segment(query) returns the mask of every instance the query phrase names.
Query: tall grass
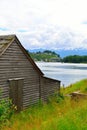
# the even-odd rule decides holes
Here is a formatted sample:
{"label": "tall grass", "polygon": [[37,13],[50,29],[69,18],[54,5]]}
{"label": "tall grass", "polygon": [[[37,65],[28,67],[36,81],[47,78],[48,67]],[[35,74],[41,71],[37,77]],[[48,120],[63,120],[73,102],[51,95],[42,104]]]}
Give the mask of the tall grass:
{"label": "tall grass", "polygon": [[[60,97],[55,96],[51,97],[51,98],[48,103],[44,103],[40,102],[36,105],[34,105],[26,110],[19,112],[21,113],[15,114],[13,115],[10,121],[10,125],[4,127],[3,125],[3,130],[87,130],[87,100],[85,99],[81,99],[78,101],[71,100],[70,97],[64,97],[60,95]],[[80,81],[84,83],[80,83],[79,81],[79,85],[76,83],[78,87],[81,84],[86,84],[87,81],[83,80],[85,81]],[[72,92],[69,90],[64,90],[67,92]],[[77,90],[79,89],[75,89],[73,90]],[[81,89],[82,91],[82,88],[78,88]]]}
{"label": "tall grass", "polygon": [[18,114],[16,114],[12,117],[10,126],[6,127],[3,127],[4,130],[87,130],[87,101],[85,100],[77,101],[79,102],[72,101],[68,98],[63,101],[61,102],[63,103],[58,103],[52,100],[53,101],[48,104],[43,104],[45,105],[38,107],[40,106],[34,106],[26,110],[21,112]]}

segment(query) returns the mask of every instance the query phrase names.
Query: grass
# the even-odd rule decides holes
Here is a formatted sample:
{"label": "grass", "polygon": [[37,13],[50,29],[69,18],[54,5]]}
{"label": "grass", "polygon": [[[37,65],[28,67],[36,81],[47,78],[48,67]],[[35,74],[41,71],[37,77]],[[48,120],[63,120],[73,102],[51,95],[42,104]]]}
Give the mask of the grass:
{"label": "grass", "polygon": [[[76,101],[72,100],[68,97],[63,98],[63,96],[58,97],[56,96],[52,96],[48,103],[42,103],[40,102],[36,105],[34,105],[25,110],[20,112],[21,113],[15,114],[14,114],[7,126],[3,126],[2,129],[3,130],[87,130],[87,100],[85,99],[81,99],[78,101]],[[72,87],[67,88],[64,90],[61,91],[65,93],[63,94],[70,92],[80,90],[83,92],[86,92],[86,89],[85,91],[87,80],[84,80],[72,85]]]}
{"label": "grass", "polygon": [[87,79],[85,79],[80,81],[79,81],[74,84],[72,84],[65,89],[63,88],[61,88],[61,92],[64,94],[68,94],[76,91],[80,91],[82,93],[87,93]]}

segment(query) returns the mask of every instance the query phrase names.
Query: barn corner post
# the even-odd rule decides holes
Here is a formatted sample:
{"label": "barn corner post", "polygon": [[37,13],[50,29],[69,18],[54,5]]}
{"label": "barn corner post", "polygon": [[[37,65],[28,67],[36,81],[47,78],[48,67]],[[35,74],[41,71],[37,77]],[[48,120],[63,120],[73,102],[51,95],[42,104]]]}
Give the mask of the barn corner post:
{"label": "barn corner post", "polygon": [[41,98],[41,76],[39,76],[39,100],[43,100]]}

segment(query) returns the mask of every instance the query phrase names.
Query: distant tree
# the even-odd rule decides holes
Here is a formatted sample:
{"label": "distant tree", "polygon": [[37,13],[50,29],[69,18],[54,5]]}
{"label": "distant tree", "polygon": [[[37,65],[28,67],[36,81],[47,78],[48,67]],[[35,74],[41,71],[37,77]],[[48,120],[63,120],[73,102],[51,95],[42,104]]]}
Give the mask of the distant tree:
{"label": "distant tree", "polygon": [[52,51],[48,50],[46,50],[42,53],[52,53]]}
{"label": "distant tree", "polygon": [[40,54],[43,53],[39,51],[37,52],[36,53],[36,54]]}
{"label": "distant tree", "polygon": [[74,63],[87,63],[87,56],[83,56],[75,55],[69,55],[71,56],[67,56],[62,59],[63,62]]}

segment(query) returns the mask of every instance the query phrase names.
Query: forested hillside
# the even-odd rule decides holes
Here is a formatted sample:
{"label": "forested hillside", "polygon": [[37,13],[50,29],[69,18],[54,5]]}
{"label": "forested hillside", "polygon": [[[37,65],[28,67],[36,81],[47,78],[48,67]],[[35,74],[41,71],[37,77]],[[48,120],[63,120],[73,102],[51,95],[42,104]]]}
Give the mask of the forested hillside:
{"label": "forested hillside", "polygon": [[46,50],[42,52],[38,51],[40,52],[36,52],[30,53],[31,57],[35,60],[33,61],[39,61],[52,62],[57,62],[61,61],[60,55],[59,55],[56,53],[52,51]]}
{"label": "forested hillside", "polygon": [[29,53],[34,60],[35,61],[39,61],[52,62],[58,62],[71,63],[87,63],[87,55],[82,56],[80,55],[70,55],[63,58],[60,57],[60,55],[53,51],[47,50],[46,50],[42,52],[41,51],[35,52],[29,52]]}

